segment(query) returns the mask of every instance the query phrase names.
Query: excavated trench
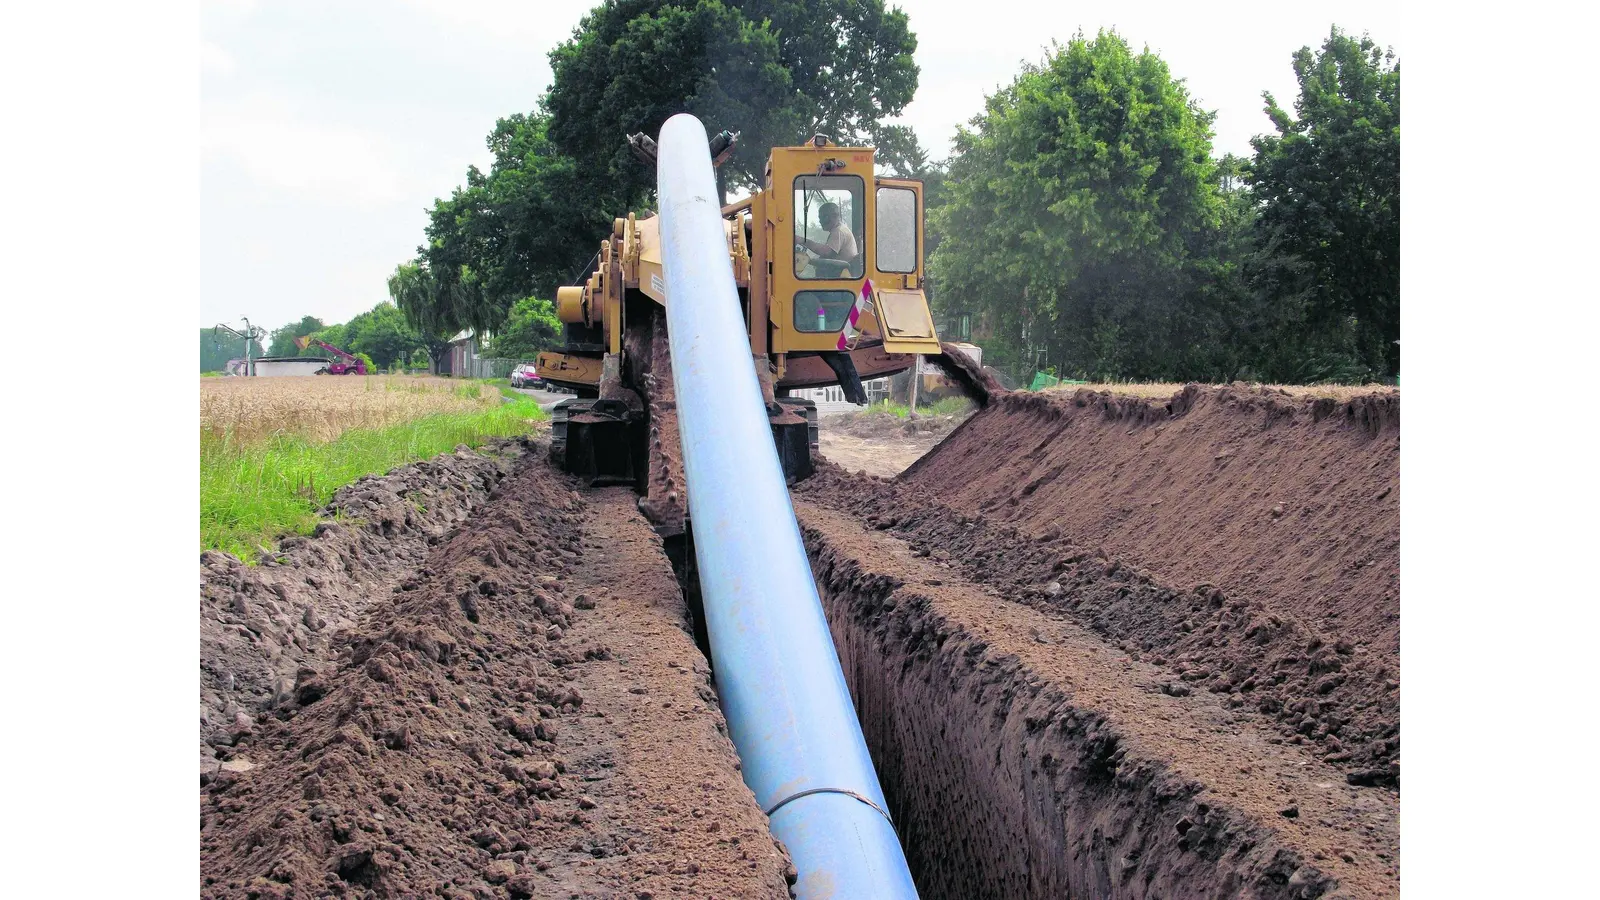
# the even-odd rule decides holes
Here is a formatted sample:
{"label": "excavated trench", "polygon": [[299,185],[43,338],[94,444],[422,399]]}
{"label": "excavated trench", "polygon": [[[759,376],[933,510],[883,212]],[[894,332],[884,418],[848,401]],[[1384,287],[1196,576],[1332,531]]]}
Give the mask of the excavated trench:
{"label": "excavated trench", "polygon": [[1384,896],[1397,892],[1397,797],[1348,784],[1340,773],[1291,744],[1274,743],[1271,728],[1210,695],[1177,690],[1158,666],[1136,661],[1069,619],[1008,601],[848,516],[801,501],[796,507],[846,677],[919,891],[924,899],[963,898],[1243,896],[1260,897]]}
{"label": "excavated trench", "polygon": [[[853,516],[796,497],[796,511],[844,672],[920,896],[926,900],[965,898],[1340,897],[1389,896],[1398,892],[1398,798],[1347,784],[1341,773],[1273,735],[1272,727],[1208,694],[1193,695],[1157,666],[1139,662],[1069,619],[1015,603]],[[679,536],[663,542],[693,615],[697,642],[709,660],[689,540]]]}
{"label": "excavated trench", "polygon": [[[847,682],[919,891],[924,898],[1389,897],[1399,893],[1397,595],[1390,572],[1397,563],[1398,397],[1359,397],[1341,406],[1256,390],[1189,388],[1166,404],[1087,394],[1001,401],[892,483],[827,467],[794,491],[796,512]],[[1130,529],[1131,510],[1147,509],[1151,525]]]}
{"label": "excavated trench", "polygon": [[[1398,895],[1398,789],[1371,774],[1399,766],[1381,642],[1225,594],[1210,583],[1180,590],[1119,554],[1138,555],[1140,547],[1083,553],[1044,535],[999,527],[976,508],[941,505],[913,485],[847,477],[829,468],[793,491],[795,509],[850,692],[922,898],[1384,897]],[[303,896],[293,886],[343,895],[535,896],[550,890],[723,890],[727,896],[782,895],[786,861],[763,842],[765,822],[741,783],[700,650],[709,660],[689,537],[653,534],[625,491],[579,491],[541,462],[519,468],[462,530],[430,551],[425,566],[348,645],[358,651],[307,683],[301,700],[228,754],[255,759],[202,792],[205,896]],[[1148,436],[1091,406],[1095,418],[1134,444]],[[936,454],[974,453],[983,440],[974,428]],[[1091,435],[1086,415],[1063,423]]]}

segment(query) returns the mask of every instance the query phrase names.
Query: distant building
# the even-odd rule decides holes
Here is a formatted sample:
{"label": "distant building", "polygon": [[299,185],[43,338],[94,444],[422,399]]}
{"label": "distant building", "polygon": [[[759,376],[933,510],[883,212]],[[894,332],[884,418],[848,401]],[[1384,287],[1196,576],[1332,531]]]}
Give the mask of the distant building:
{"label": "distant building", "polygon": [[480,345],[474,332],[466,329],[450,339],[450,350],[441,363],[441,370],[436,374],[460,377],[488,377],[478,374],[484,367],[479,353]]}
{"label": "distant building", "polygon": [[[810,400],[815,403],[819,415],[850,412],[862,408],[845,400],[842,388],[837,385],[823,387],[796,389],[790,391],[788,396]],[[869,403],[876,403],[889,398],[889,378],[885,377],[862,382]]]}

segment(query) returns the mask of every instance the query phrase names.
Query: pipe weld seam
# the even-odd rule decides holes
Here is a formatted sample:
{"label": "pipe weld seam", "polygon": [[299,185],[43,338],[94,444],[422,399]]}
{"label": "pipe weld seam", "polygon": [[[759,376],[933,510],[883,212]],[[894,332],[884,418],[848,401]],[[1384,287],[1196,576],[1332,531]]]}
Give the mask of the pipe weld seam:
{"label": "pipe weld seam", "polygon": [[836,793],[850,796],[867,805],[881,814],[893,827],[893,820],[888,811],[864,795],[849,789],[826,787],[818,787],[797,792],[785,798],[766,810],[766,815],[770,817],[779,809],[793,801],[809,795],[824,793]]}

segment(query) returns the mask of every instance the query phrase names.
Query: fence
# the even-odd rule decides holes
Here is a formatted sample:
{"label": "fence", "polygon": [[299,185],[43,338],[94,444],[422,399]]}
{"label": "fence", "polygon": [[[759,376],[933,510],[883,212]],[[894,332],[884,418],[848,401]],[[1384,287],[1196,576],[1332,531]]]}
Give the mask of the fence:
{"label": "fence", "polygon": [[516,366],[531,361],[512,358],[489,358],[472,357],[457,362],[461,370],[452,372],[453,377],[468,378],[507,378]]}

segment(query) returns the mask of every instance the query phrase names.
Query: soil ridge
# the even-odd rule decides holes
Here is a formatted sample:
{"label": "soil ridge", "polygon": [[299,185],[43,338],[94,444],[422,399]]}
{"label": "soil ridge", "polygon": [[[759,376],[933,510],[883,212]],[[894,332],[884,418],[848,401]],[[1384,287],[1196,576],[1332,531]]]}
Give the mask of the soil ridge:
{"label": "soil ridge", "polygon": [[288,536],[256,565],[247,565],[231,554],[208,550],[200,556],[200,729],[202,773],[214,773],[219,764],[214,749],[229,746],[264,713],[290,700],[297,671],[304,667],[317,667],[331,657],[340,631],[353,626],[362,613],[420,565],[430,546],[445,538],[490,497],[495,488],[522,465],[529,445],[521,438],[492,441],[476,452],[461,444],[453,452],[399,467],[383,475],[365,476],[339,489],[318,515],[322,519],[310,536]]}
{"label": "soil ridge", "polygon": [[661,544],[625,490],[580,497],[575,483],[530,451],[528,461],[385,602],[370,607],[327,668],[299,670],[291,699],[223,752],[229,758],[200,794],[202,898],[660,896],[689,891],[722,896],[787,898],[792,867],[772,840],[764,817],[743,784],[705,663],[689,635],[688,614]]}

